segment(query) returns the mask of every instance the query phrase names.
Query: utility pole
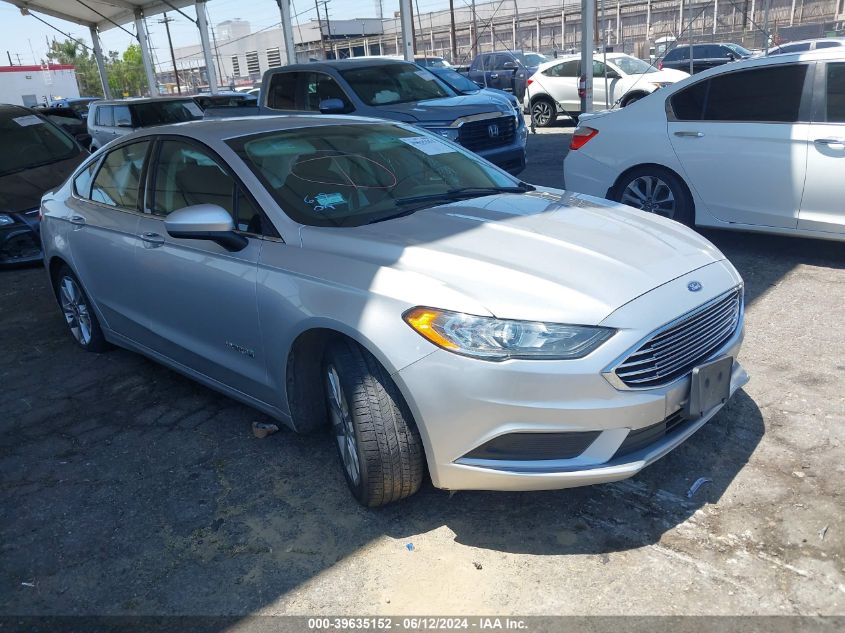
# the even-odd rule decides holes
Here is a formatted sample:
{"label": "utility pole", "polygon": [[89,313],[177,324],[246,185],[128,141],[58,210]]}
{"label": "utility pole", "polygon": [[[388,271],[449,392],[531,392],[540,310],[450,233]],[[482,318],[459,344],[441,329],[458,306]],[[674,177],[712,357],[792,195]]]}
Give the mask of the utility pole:
{"label": "utility pole", "polygon": [[7,50],[7,55],[9,63],[10,66],[14,66],[14,64],[11,57],[10,51]]}
{"label": "utility pole", "polygon": [[456,36],[455,18],[454,7],[454,0],[449,0],[450,20],[451,49],[451,54],[452,56],[451,63],[456,64],[458,58]]}
{"label": "utility pole", "polygon": [[581,52],[581,61],[583,88],[581,99],[581,112],[593,112],[593,49],[595,33],[596,4],[594,0],[581,0],[582,31]]}
{"label": "utility pole", "polygon": [[[328,0],[323,0],[322,4],[323,4],[324,9],[326,26],[328,39],[330,40],[330,48],[331,46],[332,34],[331,29],[327,5],[328,5]],[[337,58],[337,54],[335,52],[335,58]]]}
{"label": "utility pole", "polygon": [[319,8],[318,0],[315,0],[315,7],[317,15],[318,24],[320,35],[320,47],[323,59],[327,59],[327,57],[324,45],[324,39],[322,18],[320,13]]}
{"label": "utility pole", "polygon": [[162,23],[165,25],[173,69],[174,74],[177,87],[177,91],[181,96],[181,84],[176,64],[176,60],[172,43],[171,34],[169,28],[169,23],[173,21],[173,18],[169,18],[165,12],[162,19],[157,22]]}
{"label": "utility pole", "polygon": [[513,30],[514,34],[514,42],[513,44],[515,49],[521,49],[521,40],[519,37],[519,27],[520,23],[518,6],[517,4],[517,0],[513,0],[514,10],[514,22],[515,26]]}
{"label": "utility pole", "polygon": [[476,4],[475,0],[472,0],[471,8],[472,10],[472,31],[473,35],[471,43],[472,48],[472,52],[473,58],[478,57],[478,30],[477,23]]}
{"label": "utility pole", "polygon": [[763,29],[765,38],[764,49],[767,51],[769,47],[770,36],[769,35],[769,9],[771,4],[771,0],[765,0],[766,4],[764,14],[764,22]]}
{"label": "utility pole", "polygon": [[[217,60],[217,70],[218,80],[222,83],[224,79],[222,71],[223,69],[220,59],[219,49],[217,44],[216,35],[213,25],[211,25],[211,31],[216,60]],[[228,83],[228,76],[224,78]]]}
{"label": "utility pole", "polygon": [[689,46],[689,74],[692,75],[694,71],[694,61],[693,38],[693,24],[694,16],[692,8],[692,0],[689,0],[689,14],[690,18],[689,25],[689,32],[688,36]]}

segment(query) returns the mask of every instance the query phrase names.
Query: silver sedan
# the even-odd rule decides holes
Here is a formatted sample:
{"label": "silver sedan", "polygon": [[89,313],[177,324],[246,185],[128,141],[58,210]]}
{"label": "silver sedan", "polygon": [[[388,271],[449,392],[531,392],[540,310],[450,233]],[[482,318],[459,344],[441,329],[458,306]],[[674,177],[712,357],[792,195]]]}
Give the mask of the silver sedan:
{"label": "silver sedan", "polygon": [[453,143],[412,126],[349,117],[293,116],[201,121],[137,132],[108,145],[87,160],[61,188],[44,196],[42,234],[47,269],[70,333],[82,348],[99,353],[112,343],[141,353],[276,418],[300,433],[332,427],[346,480],[357,500],[372,507],[414,494],[428,471],[435,486],[446,489],[536,490],[576,486],[627,478],[679,445],[712,417],[748,378],[736,360],[743,334],[743,283],[733,266],[706,240],[678,223],[595,198],[527,185]]}

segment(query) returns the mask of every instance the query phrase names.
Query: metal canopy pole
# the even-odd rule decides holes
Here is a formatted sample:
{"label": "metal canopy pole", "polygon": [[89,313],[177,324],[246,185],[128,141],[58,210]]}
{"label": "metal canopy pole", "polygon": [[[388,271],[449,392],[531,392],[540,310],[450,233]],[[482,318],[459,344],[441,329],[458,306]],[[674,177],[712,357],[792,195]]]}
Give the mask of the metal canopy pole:
{"label": "metal canopy pole", "polygon": [[400,0],[400,13],[402,40],[402,54],[405,60],[412,62],[414,61],[414,38],[412,18],[411,0]]}
{"label": "metal canopy pole", "polygon": [[287,62],[287,64],[296,64],[296,55],[295,44],[293,34],[290,0],[276,0],[280,10],[282,26],[282,32]]}
{"label": "metal canopy pole", "polygon": [[100,41],[98,31],[95,25],[91,25],[89,28],[96,62],[98,69],[104,96],[107,99],[111,99],[112,97],[109,85]]}
{"label": "metal canopy pole", "polygon": [[135,14],[135,24],[143,62],[149,90],[151,97],[159,97],[159,93],[151,59],[151,54],[146,30],[142,12],[136,9]]}
{"label": "metal canopy pole", "polygon": [[195,0],[195,7],[197,19],[197,25],[199,30],[203,55],[205,62],[207,75],[211,94],[218,94],[218,79],[212,56],[212,52],[209,40],[206,6],[206,0]]}
{"label": "metal canopy pole", "polygon": [[594,25],[596,13],[595,0],[581,0],[581,27],[582,31],[581,46],[581,58],[582,78],[584,82],[584,90],[581,99],[581,113],[593,112],[593,59]]}

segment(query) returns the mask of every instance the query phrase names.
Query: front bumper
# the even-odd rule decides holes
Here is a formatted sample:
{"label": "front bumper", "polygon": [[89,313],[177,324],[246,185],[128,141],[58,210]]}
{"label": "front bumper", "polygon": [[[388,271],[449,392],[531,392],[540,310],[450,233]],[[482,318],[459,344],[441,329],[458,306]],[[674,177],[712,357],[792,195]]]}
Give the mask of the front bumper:
{"label": "front bumper", "polygon": [[7,214],[16,221],[12,224],[0,226],[0,266],[11,266],[38,262],[42,261],[42,252],[41,248],[37,210],[25,213]]}
{"label": "front bumper", "polygon": [[[712,418],[724,405],[714,407],[696,420],[681,420],[677,414],[688,398],[690,382],[689,374],[668,385],[646,390],[617,389],[600,373],[634,342],[662,324],[654,322],[655,305],[666,306],[668,299],[689,281],[686,275],[648,294],[619,309],[604,322],[620,329],[616,336],[590,355],[576,361],[536,361],[514,360],[494,364],[438,350],[394,375],[420,428],[433,485],[448,490],[535,490],[568,488],[629,478],[676,447]],[[498,437],[535,433],[589,437],[589,444],[575,454],[555,459],[545,447],[535,447],[544,457],[487,459],[484,448]],[[715,264],[694,273],[697,278],[721,279],[728,284],[739,283],[729,266]],[[732,337],[710,358],[737,357],[744,334],[741,321]],[[734,359],[729,390],[732,395],[749,380],[743,368]],[[661,422],[672,420],[672,426],[662,433],[651,432]],[[633,435],[654,439],[633,445],[625,439]],[[679,294],[677,303],[700,301]],[[678,315],[696,306],[684,304]],[[634,325],[624,330],[623,322]]]}

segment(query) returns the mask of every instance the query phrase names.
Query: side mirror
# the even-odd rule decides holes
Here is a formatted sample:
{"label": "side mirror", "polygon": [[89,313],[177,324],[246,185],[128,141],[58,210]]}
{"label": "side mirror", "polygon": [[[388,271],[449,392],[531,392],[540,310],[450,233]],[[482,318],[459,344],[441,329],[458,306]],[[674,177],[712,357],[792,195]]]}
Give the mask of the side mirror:
{"label": "side mirror", "polygon": [[732,53],[731,52],[727,53],[727,57],[730,61],[734,61],[736,60],[736,56]]}
{"label": "side mirror", "polygon": [[338,98],[330,98],[319,101],[319,111],[323,114],[335,114],[344,113],[346,109],[344,102]]}
{"label": "side mirror", "polygon": [[517,68],[517,64],[513,61],[507,61],[502,64],[502,68],[508,70],[516,69]]}
{"label": "side mirror", "polygon": [[234,224],[232,216],[225,209],[213,204],[199,204],[176,210],[169,214],[165,220],[165,227],[169,235],[175,238],[208,240],[216,242],[228,250],[234,252],[242,250],[248,243],[247,238],[234,232]]}
{"label": "side mirror", "polygon": [[608,69],[606,73],[607,78],[612,80],[619,79],[620,79],[620,75],[616,71]]}

